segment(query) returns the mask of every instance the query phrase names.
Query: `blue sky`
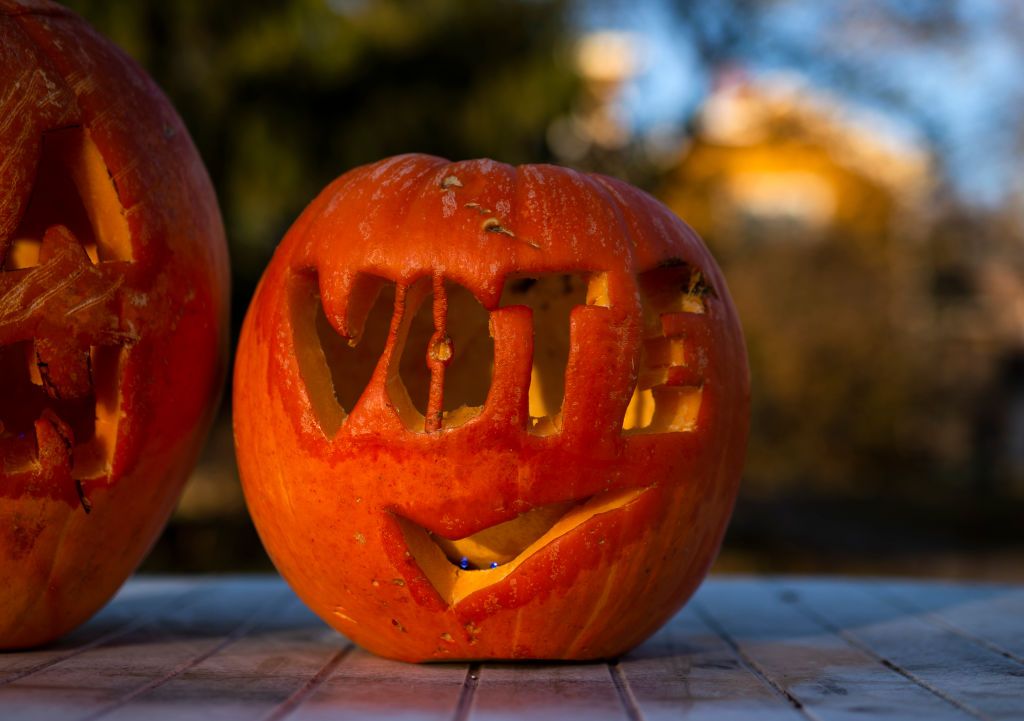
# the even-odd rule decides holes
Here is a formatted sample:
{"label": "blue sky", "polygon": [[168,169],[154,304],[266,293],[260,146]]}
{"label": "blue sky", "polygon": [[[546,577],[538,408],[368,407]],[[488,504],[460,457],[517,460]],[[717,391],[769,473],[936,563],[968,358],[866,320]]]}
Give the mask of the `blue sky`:
{"label": "blue sky", "polygon": [[[1024,5],[1014,0],[830,0],[780,0],[760,3],[771,10],[757,14],[737,51],[752,74],[782,70],[802,74],[808,83],[838,95],[851,105],[888,115],[891,123],[932,142],[949,170],[955,187],[968,201],[986,206],[1001,203],[1012,193],[1024,192]],[[704,0],[703,27],[696,29],[681,22],[669,0],[605,0],[579,3],[577,21],[583,30],[616,29],[637,33],[645,70],[624,90],[624,113],[639,132],[681,123],[699,106],[709,87],[706,69],[692,42],[694,32],[712,32],[729,18],[715,15],[730,4]]]}

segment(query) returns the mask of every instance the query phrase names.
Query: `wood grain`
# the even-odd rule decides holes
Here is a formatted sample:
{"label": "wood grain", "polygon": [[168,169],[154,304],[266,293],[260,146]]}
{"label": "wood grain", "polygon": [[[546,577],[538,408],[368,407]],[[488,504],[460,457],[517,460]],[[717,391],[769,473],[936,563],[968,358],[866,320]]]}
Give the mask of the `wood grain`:
{"label": "wood grain", "polygon": [[1024,665],[1024,590],[1001,587],[977,587],[958,585],[947,585],[936,587],[910,583],[888,583],[869,585],[867,589],[907,612],[923,614],[923,618],[984,645]]}
{"label": "wood grain", "polygon": [[752,670],[744,659],[719,635],[700,619],[692,606],[688,606],[670,623],[651,639],[621,660],[619,666],[627,679],[644,719],[655,721],[680,718],[681,712],[687,719],[713,719],[717,721],[745,721],[749,719],[768,721],[791,721],[807,718],[788,699]]}
{"label": "wood grain", "polygon": [[199,591],[196,582],[183,579],[153,579],[143,583],[131,583],[122,588],[113,601],[104,608],[87,624],[77,629],[64,638],[43,648],[14,653],[0,653],[0,686],[96,646],[111,642],[119,636],[150,623],[173,604],[187,604]]}
{"label": "wood grain", "polygon": [[259,614],[269,612],[273,603],[280,605],[291,600],[291,596],[280,583],[235,581],[209,586],[191,604],[170,604],[152,621],[132,629],[107,644],[92,648],[0,687],[0,704],[5,718],[58,720],[92,718],[157,687],[207,657],[221,650],[247,631]]}
{"label": "wood grain", "polygon": [[696,601],[695,610],[717,630],[734,644],[746,660],[771,683],[810,715],[821,720],[858,718],[889,719],[927,718],[932,719],[966,719],[969,714],[917,683],[881,663],[877,657],[855,645],[797,607],[786,591],[770,583],[751,580],[725,582],[703,587]]}
{"label": "wood grain", "polygon": [[[789,591],[798,603],[813,612],[855,644],[874,655],[879,662],[892,666],[937,696],[975,716],[994,719],[1020,719],[1024,714],[1024,666],[958,633],[931,622],[921,612],[909,612],[879,596],[879,589],[861,584],[834,582],[806,582],[792,585]],[[934,589],[935,607],[943,608],[953,601],[941,601],[941,589]]]}
{"label": "wood grain", "polygon": [[357,648],[337,668],[334,673],[315,689],[302,704],[286,717],[291,721],[323,721],[339,719],[390,719],[394,718],[436,720],[453,718],[463,688],[467,667],[461,664],[413,665],[383,659]]}
{"label": "wood grain", "polygon": [[888,719],[1024,719],[1024,587],[892,580],[715,578],[707,582],[688,606],[653,637],[625,657],[607,663],[453,664],[409,665],[378,658],[354,646],[311,614],[276,576],[197,579],[135,578],[96,618],[60,642],[43,649],[0,654],[0,717],[3,721],[128,719],[177,720],[437,719],[442,721],[571,719],[631,721],[686,719],[770,721]]}
{"label": "wood grain", "polygon": [[533,721],[560,721],[564,719],[585,718],[589,721],[620,720],[629,718],[614,684],[608,665],[603,663],[573,664],[538,663],[534,664],[485,664],[480,670],[479,683],[469,718],[482,721],[501,721],[527,718]]}

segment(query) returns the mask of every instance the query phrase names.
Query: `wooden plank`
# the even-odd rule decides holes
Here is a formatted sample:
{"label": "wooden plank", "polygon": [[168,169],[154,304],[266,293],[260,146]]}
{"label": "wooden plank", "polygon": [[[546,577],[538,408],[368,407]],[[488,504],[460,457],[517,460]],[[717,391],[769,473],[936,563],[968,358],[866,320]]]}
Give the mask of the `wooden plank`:
{"label": "wooden plank", "polygon": [[876,586],[868,586],[868,590],[905,611],[920,613],[924,619],[967,637],[1024,665],[1024,590],[1004,586],[918,583],[897,582]]}
{"label": "wooden plank", "polygon": [[326,626],[295,597],[283,610],[261,618],[245,636],[166,682],[115,707],[102,715],[102,719],[132,721],[143,718],[147,721],[159,721],[199,716],[205,721],[255,719],[268,716],[299,692],[324,668],[331,668],[345,656],[351,644]]}
{"label": "wooden plank", "polygon": [[112,643],[89,649],[42,670],[0,687],[0,707],[4,712],[4,721],[78,719],[88,718],[122,704],[136,695],[179,674],[244,634],[261,613],[271,612],[292,597],[278,580],[260,580],[231,580],[208,585],[195,604],[169,608],[152,622],[119,637]]}
{"label": "wooden plank", "polygon": [[190,595],[197,595],[199,588],[197,581],[178,578],[163,578],[142,583],[130,582],[123,587],[109,604],[99,611],[90,621],[54,643],[41,648],[15,652],[0,653],[0,686],[51,665],[90,648],[101,645],[152,621],[171,606],[187,603]]}
{"label": "wooden plank", "polygon": [[465,664],[441,664],[425,665],[407,664],[378,657],[355,647],[324,681],[317,686],[292,710],[284,717],[291,721],[379,720],[386,721],[399,718],[419,721],[448,720],[454,717],[468,669]]}
{"label": "wooden plank", "polygon": [[467,716],[475,721],[519,721],[526,718],[532,721],[562,721],[566,719],[584,718],[588,721],[622,721],[631,718],[617,690],[608,665],[603,663],[571,664],[538,663],[534,664],[484,664],[480,670],[479,681]]}
{"label": "wooden plank", "polygon": [[689,607],[643,646],[613,664],[482,664],[409,665],[385,660],[351,647],[301,605],[279,578],[135,579],[95,619],[62,642],[42,650],[0,655],[0,720],[9,721],[44,719],[265,719],[524,719],[531,721],[583,717],[588,721],[693,718],[769,720],[895,718],[1024,718],[1024,606],[1024,588],[935,583],[781,579],[711,579]]}
{"label": "wooden plank", "polygon": [[687,719],[713,719],[717,721],[794,721],[808,718],[751,670],[730,646],[698,617],[692,607],[688,606],[657,634],[621,660],[619,664],[645,721],[678,720],[683,713]]}
{"label": "wooden plank", "polygon": [[881,599],[862,583],[833,581],[787,582],[787,589],[794,606],[800,605],[841,631],[843,635],[936,693],[978,716],[995,719],[1021,719],[1024,713],[1024,670],[1020,664],[976,643],[962,635],[928,622],[917,613],[909,613]]}
{"label": "wooden plank", "polygon": [[[789,601],[785,591],[761,580],[738,579],[707,584],[701,588],[693,602],[696,611],[731,644],[735,646],[746,661],[811,716],[826,721],[833,719],[890,719],[904,721],[909,718],[946,719],[972,718],[968,713],[883,665],[875,656],[851,644]],[[834,603],[844,604],[842,597],[836,597]]]}

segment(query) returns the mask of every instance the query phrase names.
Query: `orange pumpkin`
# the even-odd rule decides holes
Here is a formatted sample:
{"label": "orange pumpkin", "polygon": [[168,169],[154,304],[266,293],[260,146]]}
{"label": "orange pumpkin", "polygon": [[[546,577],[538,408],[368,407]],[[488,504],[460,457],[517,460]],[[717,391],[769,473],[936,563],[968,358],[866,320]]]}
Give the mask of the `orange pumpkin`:
{"label": "orange pumpkin", "polygon": [[106,602],[142,559],[166,521],[205,436],[223,380],[227,347],[228,260],[219,213],[209,180],[183,124],[161,92],[136,64],[70,12],[51,2],[0,0],[0,580],[0,648],[23,647],[48,641],[79,624]]}
{"label": "orange pumpkin", "polygon": [[410,154],[354,170],[333,182],[302,214],[278,248],[249,309],[238,352],[234,388],[236,443],[247,501],[266,549],[296,593],[329,624],[372,652],[410,661],[499,658],[589,659],[616,656],[652,634],[693,593],[716,555],[737,491],[748,427],[749,381],[742,334],[721,273],[695,233],[657,201],[623,182],[552,166],[510,166],[486,160],[456,162]]}

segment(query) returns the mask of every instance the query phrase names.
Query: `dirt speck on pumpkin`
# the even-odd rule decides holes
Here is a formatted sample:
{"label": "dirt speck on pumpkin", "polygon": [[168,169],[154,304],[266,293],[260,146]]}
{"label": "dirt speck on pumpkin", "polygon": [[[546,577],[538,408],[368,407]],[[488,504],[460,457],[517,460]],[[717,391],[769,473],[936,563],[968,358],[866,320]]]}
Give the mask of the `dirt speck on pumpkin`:
{"label": "dirt speck on pumpkin", "polygon": [[515,237],[515,233],[501,224],[500,220],[496,217],[489,217],[482,222],[482,229],[487,232],[502,234],[511,237]]}
{"label": "dirt speck on pumpkin", "polygon": [[81,480],[75,480],[76,491],[81,505],[86,514],[91,513],[92,508],[92,504],[89,498],[85,494],[84,488]]}
{"label": "dirt speck on pumpkin", "polygon": [[460,188],[464,186],[458,177],[454,175],[447,175],[441,182],[441,188],[444,190],[448,190],[452,188]]}

